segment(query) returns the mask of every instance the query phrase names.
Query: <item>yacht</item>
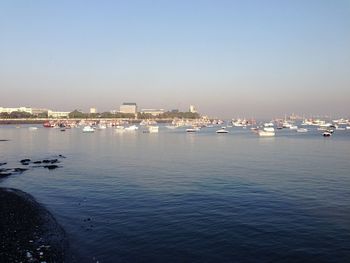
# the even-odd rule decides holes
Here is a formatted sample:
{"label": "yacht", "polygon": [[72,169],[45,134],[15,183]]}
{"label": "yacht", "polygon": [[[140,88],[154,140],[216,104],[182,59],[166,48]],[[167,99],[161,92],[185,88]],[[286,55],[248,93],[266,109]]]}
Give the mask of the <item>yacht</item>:
{"label": "yacht", "polygon": [[85,126],[83,129],[83,133],[90,133],[94,132],[94,128],[93,128],[90,126]]}
{"label": "yacht", "polygon": [[308,129],[304,128],[298,128],[296,131],[299,133],[304,133],[308,132]]}
{"label": "yacht", "polygon": [[148,126],[148,129],[143,131],[145,132],[143,133],[158,133],[159,131],[159,126]]}
{"label": "yacht", "polygon": [[187,134],[188,133],[192,133],[197,132],[201,129],[198,127],[192,127],[194,128],[190,128],[186,129]]}
{"label": "yacht", "polygon": [[224,134],[229,133],[226,129],[222,128],[224,129],[220,129],[215,132],[218,134]]}
{"label": "yacht", "polygon": [[259,136],[264,137],[270,137],[275,136],[275,132],[273,131],[271,131],[259,130],[258,133]]}
{"label": "yacht", "polygon": [[130,126],[125,128],[125,131],[134,131],[138,130],[138,127],[136,125],[132,125]]}

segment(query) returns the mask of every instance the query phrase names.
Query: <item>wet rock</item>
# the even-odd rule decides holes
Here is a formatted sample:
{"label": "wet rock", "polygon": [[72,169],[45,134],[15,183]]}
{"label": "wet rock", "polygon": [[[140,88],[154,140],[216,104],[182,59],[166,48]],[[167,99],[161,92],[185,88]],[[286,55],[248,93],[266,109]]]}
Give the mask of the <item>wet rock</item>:
{"label": "wet rock", "polygon": [[45,159],[41,162],[44,163],[50,163],[51,161],[47,159]]}
{"label": "wet rock", "polygon": [[24,163],[28,163],[32,160],[28,159],[23,159],[19,161],[23,164]]}
{"label": "wet rock", "polygon": [[37,164],[41,164],[43,162],[41,161],[35,161],[32,163]]}
{"label": "wet rock", "polygon": [[60,166],[54,165],[44,165],[43,167],[48,169],[51,170],[58,168]]}
{"label": "wet rock", "polygon": [[2,163],[0,163],[0,166],[6,165],[8,163],[4,162]]}
{"label": "wet rock", "polygon": [[0,142],[5,142],[10,140],[4,139],[0,139]]}
{"label": "wet rock", "polygon": [[17,173],[24,173],[22,172],[29,170],[25,168],[14,168],[13,171]]}
{"label": "wet rock", "polygon": [[2,172],[0,172],[0,178],[4,178],[12,175],[12,173]]}

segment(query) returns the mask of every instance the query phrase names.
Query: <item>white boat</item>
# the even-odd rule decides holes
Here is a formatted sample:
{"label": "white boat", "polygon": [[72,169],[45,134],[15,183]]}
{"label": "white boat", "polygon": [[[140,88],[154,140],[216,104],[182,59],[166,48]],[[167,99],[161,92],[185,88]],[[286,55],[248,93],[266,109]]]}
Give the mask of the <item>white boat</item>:
{"label": "white boat", "polygon": [[308,129],[304,128],[298,128],[296,131],[299,133],[304,133],[308,132]]}
{"label": "white boat", "polygon": [[224,134],[229,133],[227,130],[223,129],[220,129],[215,132],[218,134]]}
{"label": "white boat", "polygon": [[169,125],[167,126],[166,127],[166,128],[171,129],[175,129],[178,127],[174,125]]}
{"label": "white boat", "polygon": [[259,136],[264,137],[270,137],[275,136],[275,132],[273,131],[271,131],[259,130],[258,133]]}
{"label": "white boat", "polygon": [[148,130],[146,130],[146,132],[151,133],[158,133],[159,131],[159,126],[148,126]]}
{"label": "white boat", "polygon": [[194,128],[190,128],[186,129],[186,132],[191,133],[197,132],[201,129],[197,127],[192,127]]}
{"label": "white boat", "polygon": [[91,133],[95,131],[94,128],[93,128],[90,126],[85,126],[82,131],[84,132],[82,133]]}
{"label": "white boat", "polygon": [[275,132],[275,129],[272,127],[265,126],[263,129],[263,131],[268,132]]}
{"label": "white boat", "polygon": [[350,130],[350,126],[347,126],[346,129],[349,130]]}
{"label": "white boat", "polygon": [[136,125],[132,125],[128,127],[125,127],[125,131],[134,131],[138,130],[138,127]]}
{"label": "white boat", "polygon": [[298,130],[298,126],[292,125],[288,128],[291,130]]}
{"label": "white boat", "polygon": [[99,124],[97,127],[98,130],[103,130],[107,128],[107,126],[103,124]]}
{"label": "white boat", "polygon": [[37,130],[39,128],[37,127],[29,127],[29,130]]}
{"label": "white boat", "polygon": [[332,134],[332,132],[326,131],[322,134],[324,137],[330,137]]}

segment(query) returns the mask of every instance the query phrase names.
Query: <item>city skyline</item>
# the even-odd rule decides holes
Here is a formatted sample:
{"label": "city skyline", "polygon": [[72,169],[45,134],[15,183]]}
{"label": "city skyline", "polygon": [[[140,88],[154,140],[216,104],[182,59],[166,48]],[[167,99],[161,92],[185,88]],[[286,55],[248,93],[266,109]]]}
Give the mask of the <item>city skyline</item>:
{"label": "city skyline", "polygon": [[84,110],[95,107],[101,111],[116,109],[125,101],[134,101],[143,108],[188,109],[188,105],[196,105],[203,114],[225,118],[238,116],[268,118],[295,112],[299,114],[341,116],[349,116],[350,76],[350,2],[340,1],[324,1],[236,1],[177,1],[172,3],[139,1],[129,2],[105,1],[101,3],[81,1],[44,2],[10,1],[0,3],[0,28],[3,40],[0,44],[0,107],[26,106],[47,108],[68,111],[76,108]]}

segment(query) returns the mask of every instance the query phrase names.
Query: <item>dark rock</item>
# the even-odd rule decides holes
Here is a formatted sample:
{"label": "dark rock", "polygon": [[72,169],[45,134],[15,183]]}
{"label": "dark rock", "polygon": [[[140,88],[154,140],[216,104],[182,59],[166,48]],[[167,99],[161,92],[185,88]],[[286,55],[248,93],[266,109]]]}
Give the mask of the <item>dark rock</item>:
{"label": "dark rock", "polygon": [[41,161],[35,161],[32,163],[37,164],[41,164],[43,162]]}
{"label": "dark rock", "polygon": [[4,178],[12,175],[12,173],[2,172],[0,172],[0,178]]}
{"label": "dark rock", "polygon": [[41,162],[43,163],[50,163],[51,161],[47,159],[46,159]]}
{"label": "dark rock", "polygon": [[43,167],[48,169],[51,170],[58,168],[60,166],[54,165],[44,165]]}
{"label": "dark rock", "polygon": [[14,168],[13,171],[17,173],[23,173],[25,171],[29,169],[24,168]]}
{"label": "dark rock", "polygon": [[0,139],[0,142],[5,142],[10,140],[4,139]]}
{"label": "dark rock", "polygon": [[6,165],[7,163],[5,161],[4,163],[0,163],[0,166]]}
{"label": "dark rock", "polygon": [[23,159],[19,161],[21,162],[21,163],[25,165],[29,163],[31,160],[29,159]]}
{"label": "dark rock", "polygon": [[51,164],[59,162],[58,161],[58,159],[54,159],[50,160]]}

